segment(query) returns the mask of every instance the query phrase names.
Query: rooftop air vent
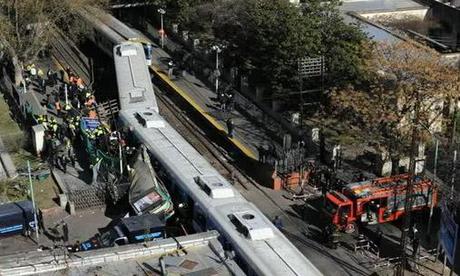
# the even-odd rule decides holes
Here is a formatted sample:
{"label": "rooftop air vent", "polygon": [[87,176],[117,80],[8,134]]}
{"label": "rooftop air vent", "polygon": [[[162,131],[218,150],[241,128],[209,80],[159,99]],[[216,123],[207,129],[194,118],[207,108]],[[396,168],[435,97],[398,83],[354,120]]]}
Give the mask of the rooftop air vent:
{"label": "rooftop air vent", "polygon": [[121,56],[125,57],[126,56],[133,56],[137,55],[137,51],[134,45],[121,45],[120,50],[120,52]]}
{"label": "rooftop air vent", "polygon": [[242,233],[248,238],[252,240],[263,240],[268,239],[273,237],[274,235],[271,225],[267,224],[263,219],[252,211],[248,210],[249,211],[237,212],[229,215],[230,220],[234,223],[238,231]]}
{"label": "rooftop air vent", "polygon": [[154,111],[149,109],[145,109],[145,110],[136,114],[139,121],[144,127],[149,128],[161,128],[165,127],[165,123],[163,119],[155,112]]}
{"label": "rooftop air vent", "polygon": [[196,183],[201,186],[201,187],[211,198],[216,199],[229,198],[234,197],[234,193],[232,187],[225,181],[221,178],[215,175],[209,175],[207,176],[199,176],[195,178]]}
{"label": "rooftop air vent", "polygon": [[130,103],[134,103],[143,102],[145,100],[144,93],[145,89],[134,89],[129,92],[129,101]]}

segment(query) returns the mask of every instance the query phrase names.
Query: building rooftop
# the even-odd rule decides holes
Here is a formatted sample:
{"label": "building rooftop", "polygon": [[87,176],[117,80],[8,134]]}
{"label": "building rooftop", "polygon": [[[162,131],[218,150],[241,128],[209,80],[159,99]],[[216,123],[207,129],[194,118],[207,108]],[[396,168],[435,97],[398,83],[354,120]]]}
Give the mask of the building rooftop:
{"label": "building rooftop", "polygon": [[246,275],[232,259],[227,258],[221,245],[217,239],[219,235],[217,230],[174,238],[171,238],[139,244],[135,244],[69,254],[62,249],[56,249],[51,251],[31,252],[27,256],[19,255],[1,256],[0,261],[0,275],[71,275],[75,276],[92,275],[162,275],[162,269],[164,274],[175,275],[198,275],[202,276],[219,275]]}
{"label": "building rooftop", "polygon": [[426,7],[412,0],[343,0],[343,4],[339,8],[343,14],[345,22],[350,23],[359,23],[361,29],[371,38],[376,41],[385,42],[389,42],[391,43],[400,41],[401,40],[382,26],[372,23],[366,19],[361,19],[350,15],[350,13],[354,13],[358,15],[369,13],[377,13],[400,12],[418,10],[426,10]]}
{"label": "building rooftop", "polygon": [[413,9],[424,8],[424,6],[414,1],[410,0],[343,0],[343,3],[339,10],[346,11],[354,11],[359,13],[363,12],[378,11],[391,11],[408,10]]}

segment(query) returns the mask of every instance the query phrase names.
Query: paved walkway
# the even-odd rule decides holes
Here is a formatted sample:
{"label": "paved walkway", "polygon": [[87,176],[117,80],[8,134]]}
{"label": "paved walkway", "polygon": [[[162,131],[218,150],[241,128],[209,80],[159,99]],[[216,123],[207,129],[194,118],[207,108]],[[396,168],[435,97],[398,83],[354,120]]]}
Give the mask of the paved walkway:
{"label": "paved walkway", "polygon": [[[195,109],[203,115],[214,127],[223,132],[228,133],[226,122],[228,118],[232,118],[234,126],[234,138],[227,138],[248,157],[258,160],[260,147],[274,144],[270,128],[262,127],[263,123],[254,112],[256,107],[247,100],[238,94],[236,94],[234,99],[236,107],[230,112],[221,111],[218,105],[217,96],[213,89],[208,88],[204,83],[192,74],[188,72],[180,76],[176,74],[170,78],[168,76],[168,63],[172,57],[154,43],[153,58],[151,67],[158,77],[168,84],[177,93]],[[174,42],[168,41],[169,45]],[[240,111],[244,110],[244,114]]]}
{"label": "paved walkway", "polygon": [[[87,161],[81,153],[84,152],[84,148],[74,149],[77,155],[76,166],[74,169],[69,163],[67,166],[67,173],[64,173],[61,169],[57,168],[54,169],[54,173],[58,175],[60,188],[64,190],[65,193],[74,191],[87,189],[92,181],[91,172],[86,166]],[[54,107],[54,98],[59,88],[62,84],[59,80],[57,85],[52,87],[48,86],[47,85],[45,93],[41,93],[36,82],[32,82],[27,88],[26,93],[22,95],[24,100],[30,107],[33,114],[38,115],[47,113],[48,117],[55,117],[60,124],[63,120],[58,116]],[[62,70],[64,65],[60,64],[52,58],[44,58],[35,63],[38,68],[42,69],[44,73],[50,68],[55,72]],[[42,103],[45,101],[48,94],[51,94],[52,104],[53,102],[53,108],[45,108]]]}

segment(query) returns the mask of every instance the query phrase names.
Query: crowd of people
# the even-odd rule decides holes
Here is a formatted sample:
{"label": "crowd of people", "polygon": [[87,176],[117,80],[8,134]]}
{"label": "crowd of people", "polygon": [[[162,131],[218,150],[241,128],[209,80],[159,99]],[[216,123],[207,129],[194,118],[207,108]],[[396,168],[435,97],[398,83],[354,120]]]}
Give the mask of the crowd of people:
{"label": "crowd of people", "polygon": [[44,100],[41,102],[42,110],[41,114],[34,114],[33,117],[36,123],[41,125],[44,130],[45,146],[41,156],[48,160],[51,167],[57,167],[66,172],[68,163],[75,167],[75,155],[74,146],[80,130],[80,122],[82,117],[97,117],[96,107],[97,103],[92,91],[84,85],[83,79],[77,75],[69,68],[59,74],[50,68],[47,70],[46,77],[42,69],[31,63],[24,68],[24,78],[26,87],[34,89],[43,95]]}
{"label": "crowd of people", "polygon": [[225,112],[230,112],[233,110],[234,104],[234,94],[231,90],[230,88],[227,88],[222,91],[219,91],[218,95],[217,93],[217,101],[219,105],[220,110],[224,111]]}

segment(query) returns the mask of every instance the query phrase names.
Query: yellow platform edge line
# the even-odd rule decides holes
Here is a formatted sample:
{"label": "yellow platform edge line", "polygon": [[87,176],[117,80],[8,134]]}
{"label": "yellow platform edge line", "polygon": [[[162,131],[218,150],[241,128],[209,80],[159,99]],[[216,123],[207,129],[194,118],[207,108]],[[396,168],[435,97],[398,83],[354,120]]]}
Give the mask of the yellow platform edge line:
{"label": "yellow platform edge line", "polygon": [[[213,126],[221,131],[226,131],[213,117],[206,113],[206,111],[199,105],[186,93],[161,72],[161,70],[153,65],[149,66],[154,72],[158,76],[171,87],[194,108],[212,124]],[[257,155],[250,149],[237,139],[228,137],[227,138],[236,146],[247,156],[253,159],[257,160]],[[54,57],[52,57],[54,63],[59,69],[64,70],[62,64]],[[67,76],[65,77],[68,82]]]}
{"label": "yellow platform edge line", "polygon": [[[166,83],[177,93],[189,103],[217,129],[225,132],[227,130],[222,127],[222,125],[217,122],[215,118],[206,113],[206,111],[198,104],[186,93],[181,89],[167,77],[162,73],[160,69],[153,65],[150,66],[150,67],[156,75],[162,79]],[[237,139],[228,137],[229,140],[236,146],[247,156],[253,159],[257,160],[257,156],[254,151],[249,148]]]}

